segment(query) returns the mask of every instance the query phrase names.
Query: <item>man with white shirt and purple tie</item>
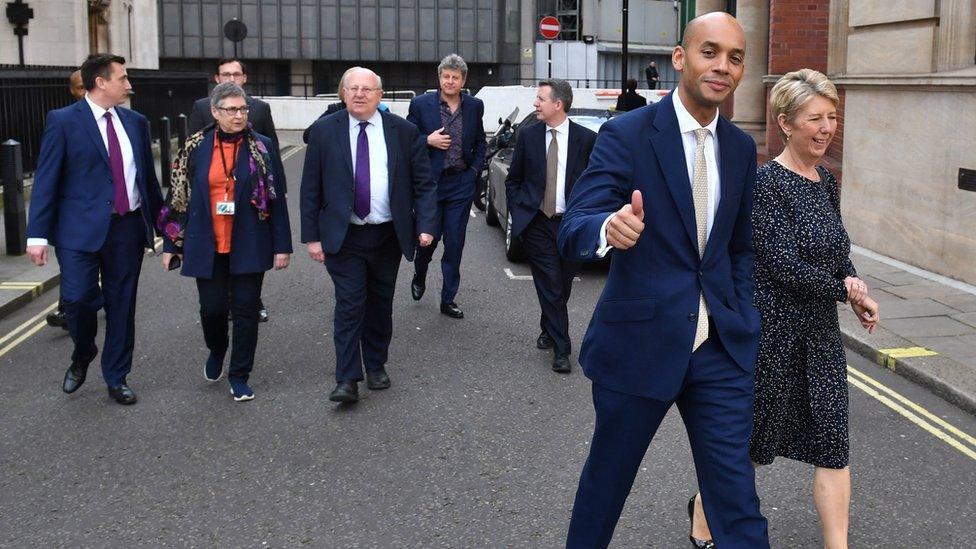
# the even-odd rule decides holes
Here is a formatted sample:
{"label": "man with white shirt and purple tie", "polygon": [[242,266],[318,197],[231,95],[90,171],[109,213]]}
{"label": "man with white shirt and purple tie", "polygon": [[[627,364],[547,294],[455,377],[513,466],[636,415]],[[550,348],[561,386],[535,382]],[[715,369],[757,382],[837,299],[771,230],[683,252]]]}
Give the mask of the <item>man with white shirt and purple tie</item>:
{"label": "man with white shirt and purple tie", "polygon": [[88,366],[96,357],[97,310],[105,308],[106,326],[101,363],[103,377],[111,397],[120,404],[135,404],[137,395],[128,387],[126,378],[131,370],[135,331],[134,320],[138,282],[145,248],[152,248],[154,237],[153,222],[163,204],[152,155],[149,121],[139,113],[121,107],[131,91],[123,57],[107,54],[90,55],[79,70],[87,93],[82,101],[48,113],[32,190],[27,237],[27,253],[32,262],[41,267],[48,261],[48,244],[53,245],[61,268],[61,292],[74,349],[61,389],[72,394],[85,382]]}
{"label": "man with white shirt and purple tie", "polygon": [[401,255],[412,262],[418,246],[430,246],[435,228],[436,188],[431,178],[425,140],[414,125],[397,116],[378,110],[382,92],[381,78],[370,70],[356,66],[345,73],[341,85],[347,108],[320,119],[311,126],[300,192],[301,238],[312,260],[325,264],[335,289],[334,340],[336,351],[335,387],[328,398],[333,402],[351,403],[359,400],[358,383],[365,377],[369,390],[383,390],[392,385],[385,369],[392,335],[392,302]]}

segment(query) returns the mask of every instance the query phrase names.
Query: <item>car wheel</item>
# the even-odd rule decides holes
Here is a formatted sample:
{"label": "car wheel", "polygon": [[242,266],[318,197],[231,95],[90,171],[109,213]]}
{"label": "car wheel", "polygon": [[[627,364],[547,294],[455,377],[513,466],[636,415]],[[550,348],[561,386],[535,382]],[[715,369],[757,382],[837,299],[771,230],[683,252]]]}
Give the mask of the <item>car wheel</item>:
{"label": "car wheel", "polygon": [[510,212],[507,217],[507,222],[505,228],[505,236],[506,258],[511,262],[520,262],[524,260],[524,255],[521,241],[512,235],[512,218]]}
{"label": "car wheel", "polygon": [[490,184],[486,191],[486,207],[485,209],[486,213],[485,218],[487,226],[499,226],[500,224],[498,213],[493,204]]}
{"label": "car wheel", "polygon": [[486,211],[487,204],[488,180],[487,171],[483,171],[483,175],[479,173],[479,184],[477,188],[476,195],[474,202],[475,207],[482,212]]}

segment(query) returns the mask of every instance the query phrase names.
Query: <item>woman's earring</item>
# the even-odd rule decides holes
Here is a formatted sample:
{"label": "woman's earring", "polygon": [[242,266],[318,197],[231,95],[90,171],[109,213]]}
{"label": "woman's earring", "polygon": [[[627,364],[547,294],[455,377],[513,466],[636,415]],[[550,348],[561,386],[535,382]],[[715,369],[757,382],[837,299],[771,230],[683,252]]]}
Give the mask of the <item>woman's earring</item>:
{"label": "woman's earring", "polygon": [[791,136],[790,134],[786,134],[786,141],[788,142],[790,140]]}

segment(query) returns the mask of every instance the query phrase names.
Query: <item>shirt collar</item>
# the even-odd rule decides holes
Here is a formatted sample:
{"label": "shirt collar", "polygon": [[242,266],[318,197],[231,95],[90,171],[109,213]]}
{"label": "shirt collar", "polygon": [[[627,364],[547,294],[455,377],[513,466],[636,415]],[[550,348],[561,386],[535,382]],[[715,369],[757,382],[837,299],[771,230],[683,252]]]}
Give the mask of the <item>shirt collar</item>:
{"label": "shirt collar", "polygon": [[85,99],[91,109],[96,120],[101,119],[107,111],[108,112],[112,113],[113,117],[117,117],[117,113],[115,108],[113,107],[106,110],[100,106],[93,102],[88,93],[85,94]]}
{"label": "shirt collar", "polygon": [[562,123],[555,127],[551,127],[547,125],[546,130],[547,132],[554,129],[560,134],[568,132],[570,120],[568,116],[567,116]]}
{"label": "shirt collar", "polygon": [[[680,133],[692,133],[696,130],[702,127],[696,119],[690,114],[681,101],[679,90],[677,87],[672,94],[673,103],[679,126]],[[716,108],[715,115],[709,124],[703,127],[708,129],[714,138],[716,135],[717,124],[719,116],[718,109]]]}
{"label": "shirt collar", "polygon": [[[378,108],[374,113],[366,122],[375,127],[382,128],[382,117]],[[350,129],[357,128],[361,121],[350,114],[349,117],[349,121]]]}

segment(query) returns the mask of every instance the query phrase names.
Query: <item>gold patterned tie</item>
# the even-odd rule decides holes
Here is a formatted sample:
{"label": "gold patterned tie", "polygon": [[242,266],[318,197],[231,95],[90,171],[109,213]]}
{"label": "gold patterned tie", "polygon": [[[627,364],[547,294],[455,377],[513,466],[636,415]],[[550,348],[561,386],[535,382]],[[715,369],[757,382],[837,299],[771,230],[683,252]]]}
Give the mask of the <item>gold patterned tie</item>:
{"label": "gold patterned tie", "polygon": [[[692,187],[696,221],[698,242],[698,250],[700,259],[703,257],[707,239],[708,191],[707,165],[705,155],[705,141],[710,132],[707,128],[700,128],[695,130],[697,141],[694,168],[694,179]],[[707,312],[703,293],[700,293],[696,330],[693,346],[694,353],[708,337],[708,325]]]}
{"label": "gold patterned tie", "polygon": [[557,129],[550,129],[552,137],[547,151],[546,162],[547,160],[546,180],[546,184],[543,203],[541,210],[547,218],[552,218],[556,212],[556,195],[558,164],[558,152]]}

